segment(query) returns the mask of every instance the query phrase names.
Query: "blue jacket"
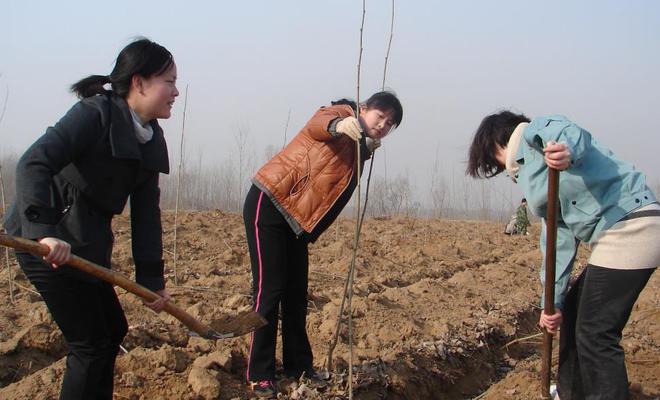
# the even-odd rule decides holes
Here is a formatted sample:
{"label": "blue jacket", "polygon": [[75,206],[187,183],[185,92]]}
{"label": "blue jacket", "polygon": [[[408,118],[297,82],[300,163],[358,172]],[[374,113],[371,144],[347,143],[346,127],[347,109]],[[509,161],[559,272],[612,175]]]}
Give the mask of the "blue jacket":
{"label": "blue jacket", "polygon": [[[541,218],[545,218],[547,205],[547,166],[544,160],[543,149],[548,141],[567,143],[571,153],[571,164],[568,169],[560,173],[559,186],[559,198],[560,208],[557,227],[556,277],[555,286],[555,307],[562,308],[579,241],[591,242],[627,214],[640,207],[656,202],[655,196],[647,186],[645,175],[635,169],[633,165],[620,160],[608,149],[600,144],[585,130],[561,115],[554,115],[533,119],[523,133],[516,157],[520,167],[516,180],[521,186],[531,212]],[[545,257],[545,220],[542,221],[541,250]],[[545,274],[543,265],[541,276],[543,282]]]}

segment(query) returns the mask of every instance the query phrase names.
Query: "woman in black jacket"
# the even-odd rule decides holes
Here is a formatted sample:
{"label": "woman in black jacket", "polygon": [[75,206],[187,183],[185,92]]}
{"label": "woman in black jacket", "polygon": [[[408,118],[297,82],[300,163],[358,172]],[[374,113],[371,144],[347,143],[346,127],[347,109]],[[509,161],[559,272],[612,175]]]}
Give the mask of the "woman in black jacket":
{"label": "woman in black jacket", "polygon": [[[146,305],[159,312],[169,297],[165,287],[163,272],[161,218],[159,204],[159,173],[169,173],[169,165],[165,139],[156,119],[171,117],[171,108],[178,93],[176,86],[176,67],[171,52],[146,38],[129,43],[119,54],[113,72],[107,76],[92,75],[74,84],[71,90],[83,99],[73,106],[64,117],[33,144],[19,160],[16,173],[16,200],[5,220],[7,233],[36,240],[50,248],[50,253],[42,259],[20,251],[16,254],[20,267],[41,295],[64,336],[69,349],[60,399],[112,399],[114,360],[128,328],[125,316],[112,286],[82,273],[66,264],[72,253],[109,268],[114,238],[111,228],[112,216],[121,213],[130,197],[133,257],[136,267],[136,281],[161,295],[161,299]],[[111,90],[103,88],[109,83]]]}

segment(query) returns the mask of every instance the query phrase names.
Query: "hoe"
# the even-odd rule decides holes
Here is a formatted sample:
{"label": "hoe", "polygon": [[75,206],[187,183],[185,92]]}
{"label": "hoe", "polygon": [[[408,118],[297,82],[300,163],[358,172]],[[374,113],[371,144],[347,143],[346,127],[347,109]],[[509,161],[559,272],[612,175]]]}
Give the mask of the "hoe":
{"label": "hoe", "polygon": [[[206,339],[224,339],[242,335],[251,332],[260,327],[266,325],[266,320],[254,311],[243,312],[234,317],[228,317],[221,320],[214,321],[209,325],[204,324],[182,309],[167,301],[163,310],[175,317],[194,333]],[[73,255],[67,264],[109,283],[120,287],[133,294],[149,302],[157,300],[160,296],[152,291],[132,281],[120,273],[103,267],[77,256]],[[46,256],[50,251],[47,246],[28,239],[0,234],[0,245],[31,253],[37,256]]]}

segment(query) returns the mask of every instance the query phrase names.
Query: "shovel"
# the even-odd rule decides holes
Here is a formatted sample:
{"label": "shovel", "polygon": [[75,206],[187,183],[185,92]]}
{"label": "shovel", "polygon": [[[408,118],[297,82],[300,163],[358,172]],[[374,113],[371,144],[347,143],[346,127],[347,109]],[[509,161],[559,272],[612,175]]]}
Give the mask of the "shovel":
{"label": "shovel", "polygon": [[[170,302],[166,302],[163,310],[173,316],[198,335],[207,339],[223,339],[243,335],[263,326],[267,323],[263,317],[254,311],[244,312],[234,317],[229,317],[212,322],[210,326],[204,324],[182,309]],[[71,255],[71,258],[67,264],[109,283],[120,287],[149,302],[157,300],[161,297],[152,291],[134,282],[117,272],[100,266],[75,255]],[[50,251],[48,246],[23,238],[0,234],[0,245],[31,253],[37,256],[46,256]]]}
{"label": "shovel", "polygon": [[[550,167],[548,170],[548,188],[547,203],[546,226],[545,280],[544,301],[544,314],[551,315],[555,313],[554,302],[555,271],[556,257],[557,221],[559,171]],[[553,335],[544,329],[543,338],[543,345],[541,373],[541,399],[551,399],[550,390]]]}

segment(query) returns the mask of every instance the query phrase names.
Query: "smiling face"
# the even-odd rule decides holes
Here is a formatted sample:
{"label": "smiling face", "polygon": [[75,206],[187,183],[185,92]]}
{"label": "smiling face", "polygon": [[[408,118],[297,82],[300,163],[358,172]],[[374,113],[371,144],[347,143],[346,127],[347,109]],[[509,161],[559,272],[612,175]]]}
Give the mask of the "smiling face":
{"label": "smiling face", "polygon": [[360,109],[360,118],[363,124],[366,128],[366,135],[374,139],[381,139],[388,135],[395,125],[394,112],[392,109],[382,110],[375,108],[367,108],[363,106]]}
{"label": "smiling face", "polygon": [[137,75],[133,76],[131,92],[127,99],[128,103],[137,113],[144,123],[159,118],[166,119],[171,116],[171,109],[175,100],[179,93],[176,87],[177,73],[176,65],[173,62],[170,67],[163,73],[159,75],[154,75],[148,78]]}

